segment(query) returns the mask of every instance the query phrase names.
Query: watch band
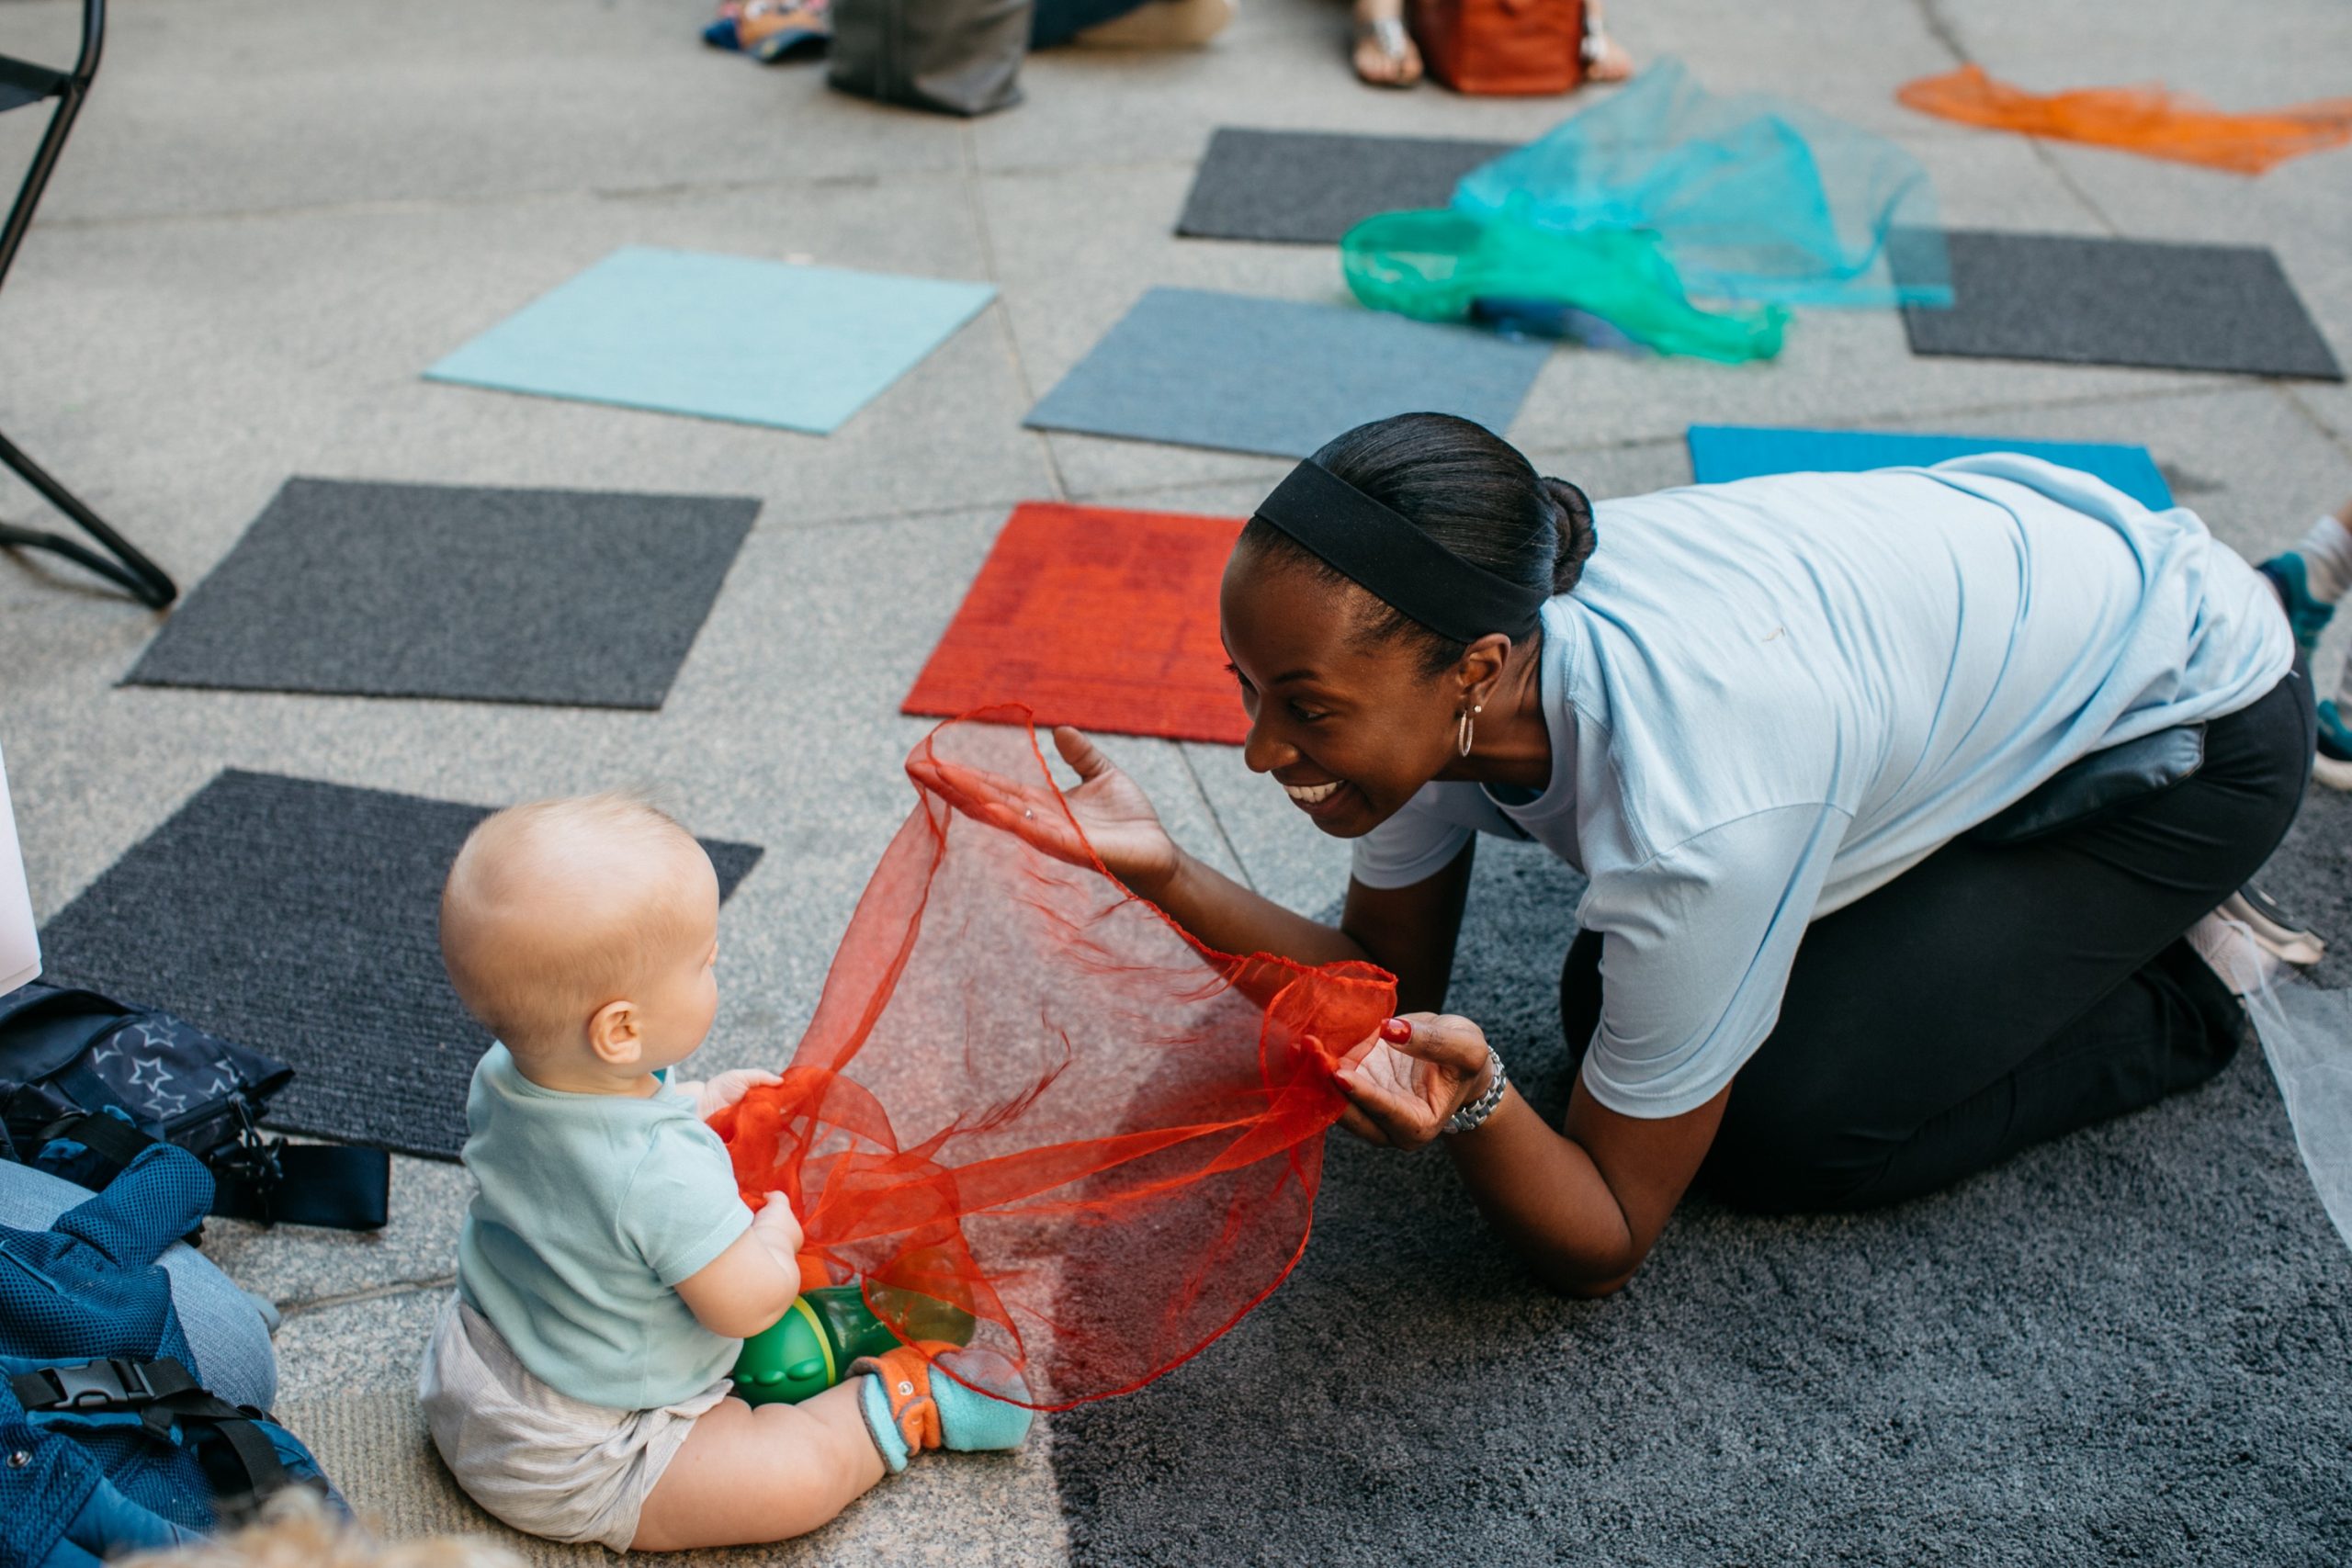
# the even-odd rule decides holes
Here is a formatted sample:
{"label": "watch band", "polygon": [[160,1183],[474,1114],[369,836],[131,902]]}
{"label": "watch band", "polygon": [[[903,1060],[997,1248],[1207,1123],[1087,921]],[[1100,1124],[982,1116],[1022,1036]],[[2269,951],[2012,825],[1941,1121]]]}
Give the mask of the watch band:
{"label": "watch band", "polygon": [[1491,1075],[1489,1086],[1477,1099],[1456,1111],[1446,1122],[1443,1130],[1448,1135],[1457,1135],[1474,1131],[1488,1118],[1500,1104],[1509,1087],[1509,1080],[1502,1062],[1490,1043],[1487,1048],[1487,1066]]}

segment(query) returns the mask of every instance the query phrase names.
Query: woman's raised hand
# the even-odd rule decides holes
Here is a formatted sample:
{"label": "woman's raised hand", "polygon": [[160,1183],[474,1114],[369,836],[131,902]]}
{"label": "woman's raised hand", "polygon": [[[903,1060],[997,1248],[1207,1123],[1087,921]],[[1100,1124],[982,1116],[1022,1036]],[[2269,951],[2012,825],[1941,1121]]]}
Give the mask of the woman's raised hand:
{"label": "woman's raised hand", "polygon": [[1408,1149],[1421,1148],[1441,1134],[1449,1118],[1486,1089],[1489,1048],[1480,1027],[1464,1017],[1417,1012],[1386,1021],[1379,1032],[1351,1051],[1337,1071],[1336,1079],[1351,1102],[1341,1123],[1370,1143]]}
{"label": "woman's raised hand", "polygon": [[1080,776],[1080,783],[1065,795],[1073,815],[1106,866],[1124,883],[1150,897],[1174,874],[1182,855],[1143,789],[1078,729],[1063,725],[1052,732],[1057,751]]}
{"label": "woman's raised hand", "polygon": [[1156,897],[1174,874],[1182,857],[1144,791],[1078,729],[1061,726],[1052,732],[1057,751],[1080,775],[1080,784],[1060,797],[1068,806],[1067,818],[1049,787],[1022,784],[974,769],[919,760],[910,763],[910,773],[968,816],[1013,832],[1039,849],[1071,864],[1089,865],[1086,843],[1118,880],[1145,897]]}

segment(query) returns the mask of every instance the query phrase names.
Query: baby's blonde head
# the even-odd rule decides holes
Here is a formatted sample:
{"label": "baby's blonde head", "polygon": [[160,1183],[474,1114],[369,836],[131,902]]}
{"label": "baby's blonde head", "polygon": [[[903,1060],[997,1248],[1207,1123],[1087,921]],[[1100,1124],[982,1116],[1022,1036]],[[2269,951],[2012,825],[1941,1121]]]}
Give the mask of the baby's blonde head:
{"label": "baby's blonde head", "polygon": [[609,793],[527,803],[494,814],[477,827],[458,852],[445,886],[439,918],[443,955],[454,987],[468,1009],[519,1058],[527,1060],[581,1043],[596,1010],[681,960],[685,947],[707,945],[717,900],[715,874],[701,846],[670,816],[635,796]]}

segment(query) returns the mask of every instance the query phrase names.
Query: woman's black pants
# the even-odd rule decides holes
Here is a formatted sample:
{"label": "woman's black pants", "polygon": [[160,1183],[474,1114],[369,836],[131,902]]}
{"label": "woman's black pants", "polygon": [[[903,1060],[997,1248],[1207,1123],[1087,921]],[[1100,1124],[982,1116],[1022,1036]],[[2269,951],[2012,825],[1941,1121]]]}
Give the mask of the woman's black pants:
{"label": "woman's black pants", "polygon": [[[2315,719],[2308,672],[2298,667],[2254,705],[2208,724],[2205,763],[2188,779],[2106,818],[2025,844],[1996,848],[1959,838],[1873,894],[1811,923],[1797,953],[1776,1027],[1737,1076],[1701,1182],[1727,1202],[1770,1212],[1850,1209],[1894,1201],[1940,1188],[2025,1147],[2206,1081],[2231,1059],[2246,1027],[2242,1008],[2181,936],[2266,863],[2292,821],[2310,772]],[[1600,1016],[1600,937],[1588,931],[1572,944],[1562,976],[1562,1022],[1572,1055],[1581,1055]]]}

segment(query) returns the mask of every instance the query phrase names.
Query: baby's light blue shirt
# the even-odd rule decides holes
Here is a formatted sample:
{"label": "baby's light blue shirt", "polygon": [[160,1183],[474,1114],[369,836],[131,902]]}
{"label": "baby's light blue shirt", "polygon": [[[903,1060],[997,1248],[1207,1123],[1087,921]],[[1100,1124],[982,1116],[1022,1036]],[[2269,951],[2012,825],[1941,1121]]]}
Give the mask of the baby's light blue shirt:
{"label": "baby's light blue shirt", "polygon": [[752,1215],[739,1195],[725,1146],[697,1116],[691,1098],[665,1085],[651,1098],[578,1094],[545,1089],[524,1077],[505,1046],[494,1043],[475,1068],[469,1097],[464,1163],[478,1185],[461,1235],[457,1281],[461,1297],[494,1326],[530,1373],[570,1397],[618,1410],[650,1409],[677,1404],[729,1372],[741,1343],[704,1327],[673,1288],[712,1262],[749,1227]]}
{"label": "baby's light blue shirt", "polygon": [[1792,964],[1808,922],[1871,893],[2090,751],[2248,706],[2287,673],[2295,649],[2269,586],[2184,508],[2154,513],[2092,477],[2016,454],[1992,454],[1919,469],[1773,476],[1600,502],[1597,547],[1576,591],[1546,604],[1539,682],[1554,753],[1550,786],[1532,800],[1504,800],[1474,783],[1433,783],[1355,844],[1354,877],[1369,887],[1405,887],[1437,874],[1477,830],[1541,841],[1588,875],[1578,923],[1602,934],[1603,1013],[1581,1077],[1600,1103],[1632,1117],[1669,1117],[1702,1105],[1729,1082],[1775,1024]]}

